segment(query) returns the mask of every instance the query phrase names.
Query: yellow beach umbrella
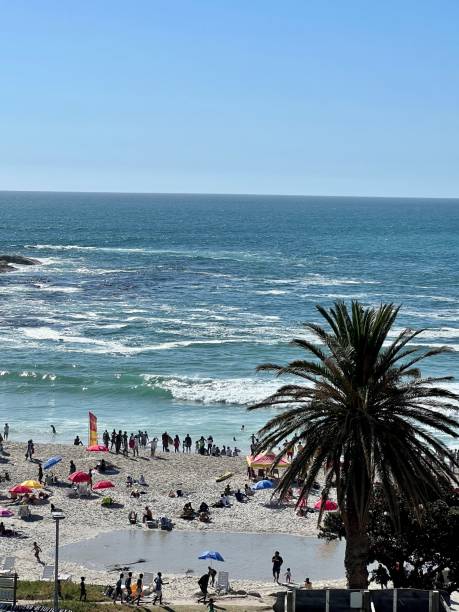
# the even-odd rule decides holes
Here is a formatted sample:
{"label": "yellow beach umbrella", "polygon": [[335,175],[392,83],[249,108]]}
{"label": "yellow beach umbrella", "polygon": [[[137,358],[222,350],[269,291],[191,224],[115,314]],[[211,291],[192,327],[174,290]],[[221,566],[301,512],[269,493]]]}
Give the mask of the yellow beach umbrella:
{"label": "yellow beach umbrella", "polygon": [[22,483],[21,484],[32,489],[39,489],[43,488],[43,485],[39,482],[35,480],[27,480]]}

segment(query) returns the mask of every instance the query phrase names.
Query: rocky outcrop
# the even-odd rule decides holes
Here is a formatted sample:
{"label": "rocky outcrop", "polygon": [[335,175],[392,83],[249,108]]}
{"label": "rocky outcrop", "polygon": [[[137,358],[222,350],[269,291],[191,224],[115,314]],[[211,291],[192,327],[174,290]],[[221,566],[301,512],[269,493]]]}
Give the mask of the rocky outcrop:
{"label": "rocky outcrop", "polygon": [[0,255],[0,273],[13,271],[17,269],[11,264],[24,265],[39,265],[41,262],[38,260],[18,255]]}

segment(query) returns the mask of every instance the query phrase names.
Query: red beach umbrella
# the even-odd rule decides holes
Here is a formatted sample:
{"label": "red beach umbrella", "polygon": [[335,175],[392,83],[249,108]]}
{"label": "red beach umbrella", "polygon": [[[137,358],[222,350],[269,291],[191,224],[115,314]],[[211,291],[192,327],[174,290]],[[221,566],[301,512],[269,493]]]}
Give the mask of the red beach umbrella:
{"label": "red beach umbrella", "polygon": [[99,444],[95,444],[97,445],[92,445],[87,447],[86,450],[90,452],[109,452],[109,450],[105,445]]}
{"label": "red beach umbrella", "polygon": [[93,486],[93,490],[98,490],[103,489],[114,488],[115,486],[111,481],[105,480],[103,480],[98,482]]}
{"label": "red beach umbrella", "polygon": [[9,489],[9,492],[15,494],[22,494],[31,493],[32,489],[29,487],[20,484],[14,486]]}
{"label": "red beach umbrella", "polygon": [[67,478],[72,482],[75,483],[81,483],[88,482],[90,481],[90,477],[88,473],[81,471],[77,471],[73,473]]}
{"label": "red beach umbrella", "polygon": [[338,509],[338,505],[337,503],[330,500],[322,501],[324,500],[319,500],[315,503],[314,507],[319,510],[321,509],[327,511],[333,511]]}

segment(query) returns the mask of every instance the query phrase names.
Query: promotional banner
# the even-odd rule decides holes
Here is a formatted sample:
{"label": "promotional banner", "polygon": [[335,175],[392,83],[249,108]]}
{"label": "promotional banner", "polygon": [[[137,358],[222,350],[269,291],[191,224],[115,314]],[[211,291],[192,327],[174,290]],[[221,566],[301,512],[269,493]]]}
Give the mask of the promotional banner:
{"label": "promotional banner", "polygon": [[97,436],[97,417],[91,412],[89,412],[89,441],[88,446],[95,445],[98,443]]}

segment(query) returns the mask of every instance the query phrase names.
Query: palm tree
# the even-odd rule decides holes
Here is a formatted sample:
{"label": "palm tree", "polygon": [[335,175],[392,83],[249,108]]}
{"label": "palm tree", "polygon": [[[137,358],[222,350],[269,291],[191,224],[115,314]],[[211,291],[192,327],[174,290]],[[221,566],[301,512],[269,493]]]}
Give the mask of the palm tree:
{"label": "palm tree", "polygon": [[368,584],[367,560],[369,543],[367,531],[370,506],[375,485],[380,487],[395,521],[397,517],[397,493],[403,494],[414,509],[420,509],[425,501],[441,494],[442,488],[457,480],[447,460],[454,462],[453,455],[438,437],[438,433],[457,437],[458,420],[454,417],[459,396],[435,385],[452,380],[452,377],[423,378],[417,366],[423,359],[447,351],[444,347],[423,351],[407,345],[423,331],[403,330],[391,343],[387,340],[400,309],[392,304],[384,304],[377,308],[364,308],[359,302],[353,302],[350,311],[343,302],[336,302],[330,310],[317,306],[319,312],[329,326],[330,331],[312,323],[305,326],[319,340],[317,344],[301,339],[294,340],[293,344],[308,352],[313,358],[294,361],[285,366],[270,364],[262,365],[257,369],[300,378],[304,384],[287,384],[265,400],[249,408],[253,409],[271,407],[284,408],[281,412],[269,420],[259,433],[260,439],[256,452],[270,450],[288,441],[276,458],[278,462],[285,452],[301,443],[300,449],[281,479],[276,492],[282,496],[296,480],[304,481],[300,496],[307,497],[321,470],[325,473],[323,499],[327,499],[331,486],[336,486],[337,501],[346,532],[345,568],[349,588],[366,588]]}

